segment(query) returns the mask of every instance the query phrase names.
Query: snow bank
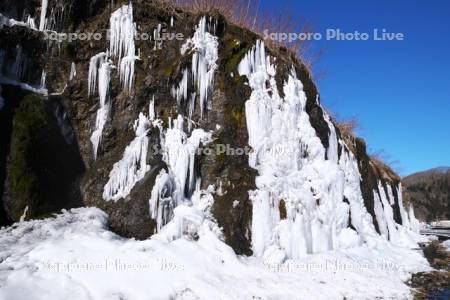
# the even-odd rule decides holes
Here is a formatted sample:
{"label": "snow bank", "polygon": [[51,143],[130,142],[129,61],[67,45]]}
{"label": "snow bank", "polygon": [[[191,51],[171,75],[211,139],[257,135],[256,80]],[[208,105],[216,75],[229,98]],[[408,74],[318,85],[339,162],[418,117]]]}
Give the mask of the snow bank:
{"label": "snow bank", "polygon": [[448,241],[445,241],[442,243],[444,246],[445,247],[450,251],[450,240],[446,240]]}
{"label": "snow bank", "polygon": [[[64,212],[55,218],[17,223],[11,227],[0,230],[0,299],[88,299],[92,300],[109,299],[325,299],[405,299],[411,298],[410,290],[403,282],[409,278],[410,272],[428,270],[426,261],[419,253],[392,246],[387,242],[374,249],[363,246],[350,249],[311,255],[301,259],[288,261],[283,264],[265,264],[258,258],[237,257],[230,248],[220,240],[208,224],[195,216],[211,203],[208,194],[202,194],[194,207],[183,206],[176,210],[176,214],[191,217],[190,223],[185,223],[179,239],[166,239],[168,235],[158,235],[149,240],[141,241],[121,238],[107,230],[107,216],[96,208],[82,208]],[[192,228],[197,228],[195,236],[190,234]],[[168,224],[168,228],[180,219]],[[199,217],[205,219],[204,214]]]}

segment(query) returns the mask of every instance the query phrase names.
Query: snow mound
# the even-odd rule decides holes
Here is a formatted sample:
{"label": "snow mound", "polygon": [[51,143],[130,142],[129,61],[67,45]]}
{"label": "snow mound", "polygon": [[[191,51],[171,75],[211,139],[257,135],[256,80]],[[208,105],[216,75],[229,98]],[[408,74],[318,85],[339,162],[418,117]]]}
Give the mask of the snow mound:
{"label": "snow mound", "polygon": [[[363,246],[350,249],[311,255],[297,260],[289,260],[282,264],[264,264],[260,259],[253,257],[248,258],[236,256],[230,247],[221,241],[208,222],[192,218],[192,224],[186,224],[177,239],[169,239],[168,232],[162,232],[151,239],[143,241],[121,238],[108,230],[106,214],[95,208],[79,208],[64,212],[54,218],[17,223],[0,231],[0,299],[148,299],[343,299],[373,299],[377,297],[384,299],[411,299],[410,289],[402,282],[408,279],[410,272],[428,270],[426,261],[419,253],[405,248],[395,247],[386,241],[375,250]],[[211,199],[206,193],[193,197],[194,207],[179,206],[175,211],[175,215],[208,218],[200,211],[207,208]],[[176,217],[165,228],[175,228],[181,219]],[[196,239],[189,234],[189,227],[198,226]]]}

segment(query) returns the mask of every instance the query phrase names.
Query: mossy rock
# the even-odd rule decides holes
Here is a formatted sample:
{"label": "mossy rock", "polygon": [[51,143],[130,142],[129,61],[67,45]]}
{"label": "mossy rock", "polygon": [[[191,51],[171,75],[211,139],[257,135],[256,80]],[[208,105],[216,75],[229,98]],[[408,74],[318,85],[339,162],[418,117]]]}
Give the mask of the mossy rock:
{"label": "mossy rock", "polygon": [[26,219],[33,218],[59,211],[60,209],[81,206],[80,193],[75,187],[74,182],[83,169],[75,144],[71,145],[67,143],[62,134],[52,110],[52,103],[36,95],[31,94],[24,98],[15,113],[12,126],[12,134],[7,174],[7,187],[6,208],[12,220],[18,221],[27,207]]}

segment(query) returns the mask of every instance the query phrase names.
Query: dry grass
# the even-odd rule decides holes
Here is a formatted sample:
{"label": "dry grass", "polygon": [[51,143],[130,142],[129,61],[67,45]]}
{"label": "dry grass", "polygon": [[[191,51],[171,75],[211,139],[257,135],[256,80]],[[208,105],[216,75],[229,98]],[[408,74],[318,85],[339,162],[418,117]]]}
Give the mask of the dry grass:
{"label": "dry grass", "polygon": [[[380,170],[385,174],[392,179],[397,179],[398,177],[394,170],[398,170],[397,166],[398,162],[391,160],[384,150],[378,150],[380,151],[373,152],[369,154],[370,159],[373,164]],[[339,130],[343,139],[353,152],[355,152],[355,143],[357,136],[355,132],[358,127],[359,129],[360,124],[357,118],[354,117],[349,119],[345,120],[338,121],[334,120],[336,126]]]}
{"label": "dry grass", "polygon": [[[274,12],[262,12],[261,7],[261,0],[160,0],[161,4],[171,5],[195,13],[212,13],[217,12],[224,16],[229,22],[238,26],[247,28],[259,35],[262,39],[265,37],[264,32],[275,33],[304,33],[311,32],[311,27],[304,18],[293,17],[292,12],[293,10],[288,6]],[[311,67],[313,60],[305,57],[308,50],[308,41],[297,40],[293,41],[276,41],[265,39],[266,46],[283,46],[296,55],[307,67]]]}
{"label": "dry grass", "polygon": [[352,140],[356,138],[355,130],[359,127],[359,120],[354,117],[349,119],[340,121],[335,121],[337,127],[341,133],[342,136],[345,141]]}

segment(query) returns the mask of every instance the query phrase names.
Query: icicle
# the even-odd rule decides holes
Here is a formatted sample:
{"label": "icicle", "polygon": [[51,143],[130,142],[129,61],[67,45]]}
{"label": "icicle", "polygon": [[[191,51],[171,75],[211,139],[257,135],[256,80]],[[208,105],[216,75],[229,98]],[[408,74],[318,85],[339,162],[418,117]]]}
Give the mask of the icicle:
{"label": "icicle", "polygon": [[[169,120],[169,128],[164,132],[161,144],[163,152],[163,160],[169,168],[169,174],[160,174],[160,181],[153,187],[151,200],[149,200],[152,218],[160,222],[159,228],[169,220],[165,217],[172,215],[172,210],[168,211],[169,208],[173,209],[182,203],[189,203],[196,187],[197,174],[195,174],[195,158],[197,151],[201,144],[208,144],[211,140],[211,133],[208,133],[201,129],[195,129],[189,138],[183,130],[184,126],[183,116],[179,115],[176,120]],[[159,205],[164,205],[164,209],[158,206]]]}
{"label": "icicle", "polygon": [[113,13],[110,18],[110,46],[111,56],[119,59],[119,64],[123,57],[131,56],[134,57],[135,55],[135,46],[134,39],[136,32],[136,25],[133,21],[133,9],[131,4],[129,5],[124,5]]}
{"label": "icicle", "polygon": [[124,57],[121,62],[120,67],[120,81],[124,87],[124,89],[128,89],[128,92],[132,92],[131,91],[134,81],[134,69],[135,61],[138,57],[136,56],[134,57]]}
{"label": "icicle", "polygon": [[32,18],[29,14],[27,17],[26,23],[27,27],[29,27],[31,29],[36,30],[37,28],[35,24],[35,22],[34,18]]}
{"label": "icicle", "polygon": [[110,18],[110,48],[111,56],[118,59],[119,73],[120,81],[125,89],[131,90],[134,79],[134,70],[135,60],[140,59],[136,54],[135,43],[134,39],[137,31],[136,24],[133,20],[133,9],[131,3],[128,5],[124,5],[113,13]]}
{"label": "icicle", "polygon": [[177,105],[179,106],[181,105],[181,101],[187,99],[188,89],[188,70],[186,69],[183,71],[183,75],[178,87],[177,88],[173,87],[172,90],[172,96],[175,97],[177,101]]}
{"label": "icicle", "polygon": [[45,88],[46,84],[46,73],[43,69],[41,76],[40,86],[41,88]]}
{"label": "icicle", "polygon": [[389,237],[389,233],[386,220],[385,215],[381,201],[380,197],[377,191],[373,191],[374,195],[374,211],[376,218],[379,230],[380,230],[380,234],[386,237],[387,238]]}
{"label": "icicle", "polygon": [[39,29],[40,31],[44,31],[46,22],[46,16],[48,4],[48,0],[41,0],[41,7],[40,18]]}
{"label": "icicle", "polygon": [[17,45],[15,49],[15,57],[13,62],[6,61],[6,53],[4,50],[0,50],[0,84],[19,86],[22,89],[30,91],[38,94],[47,95],[48,93],[46,89],[37,83],[33,83],[33,85],[20,81],[26,78],[28,67],[28,59],[25,54],[24,55],[20,45]]}
{"label": "icicle", "polygon": [[153,30],[153,39],[155,43],[154,46],[154,50],[156,50],[161,49],[161,48],[163,41],[161,37],[162,24],[158,24],[157,28]]}
{"label": "icicle", "polygon": [[106,123],[109,113],[110,109],[109,96],[109,87],[112,65],[110,61],[105,61],[107,62],[103,62],[98,71],[98,82],[99,98],[100,106],[97,112],[95,127],[95,129],[91,136],[91,142],[93,146],[94,160],[97,158],[98,147],[101,141],[102,136],[104,127]]}
{"label": "icicle", "polygon": [[408,216],[409,214],[409,221],[411,229],[414,232],[419,233],[420,229],[420,224],[418,220],[416,218],[414,213],[414,209],[412,204],[410,204],[409,211]]}
{"label": "icicle", "polygon": [[[77,73],[76,70],[76,66],[74,62],[71,63],[71,68],[69,78],[70,82],[71,81],[75,78]],[[89,70],[89,75],[91,72],[91,70]],[[92,76],[95,74],[91,75]]]}
{"label": "icicle", "polygon": [[329,146],[327,150],[327,158],[333,162],[337,163],[339,159],[338,156],[338,143],[336,131],[334,126],[330,118],[326,113],[324,116],[327,123],[330,131],[329,138]]}
{"label": "icicle", "polygon": [[409,220],[408,214],[404,206],[403,199],[403,194],[402,185],[400,182],[397,188],[398,202],[398,203],[403,226],[408,229],[411,229],[410,225]]}
{"label": "icicle", "polygon": [[97,54],[90,59],[89,71],[88,76],[88,95],[91,95],[95,93],[96,89],[98,73],[99,68],[100,68],[107,59],[108,57],[108,53],[102,52],[98,54]]}
{"label": "icicle", "polygon": [[174,183],[172,179],[167,172],[163,168],[155,180],[154,186],[152,190],[151,197],[149,201],[150,213],[151,218],[155,220],[157,225],[156,228],[156,232],[159,232],[163,226],[167,224],[173,217],[173,213],[174,209],[177,205],[172,198],[172,194],[175,187]]}
{"label": "icicle", "polygon": [[152,99],[149,105],[149,120],[151,121],[155,121],[156,118],[155,113],[155,99],[154,94],[152,98]]}
{"label": "icicle", "polygon": [[391,206],[395,204],[395,197],[394,197],[391,185],[388,182],[387,186],[388,194],[387,194],[389,202]]}
{"label": "icicle", "polygon": [[387,228],[389,232],[389,238],[390,240],[394,240],[397,232],[396,224],[395,223],[393,214],[393,210],[389,202],[388,197],[389,195],[386,194],[383,186],[381,182],[378,182],[378,187],[380,195],[381,202],[383,206],[384,215],[386,222]]}
{"label": "icicle", "polygon": [[119,162],[115,163],[112,170],[109,175],[109,180],[104,188],[103,198],[108,201],[117,201],[122,198],[126,198],[130,193],[135,184],[141,180],[150,169],[150,165],[146,165],[149,139],[147,134],[151,126],[150,121],[144,114],[140,113],[138,120],[135,121],[134,128],[136,136],[134,140],[126,148],[123,157]]}
{"label": "icicle", "polygon": [[19,45],[17,45],[16,48],[15,60],[14,63],[11,68],[12,77],[18,80],[19,81],[23,78],[26,72],[27,67],[27,63],[25,55],[23,53],[22,47]]}
{"label": "icicle", "polygon": [[[200,21],[192,38],[187,41],[181,48],[181,53],[184,55],[187,51],[192,49],[194,52],[192,59],[191,69],[193,82],[199,98],[200,114],[202,118],[204,111],[205,108],[211,109],[210,99],[214,84],[214,74],[217,68],[218,52],[218,38],[206,31],[206,19],[204,16]],[[187,100],[187,71],[185,70],[181,81],[178,88],[173,89],[178,105],[183,100]]]}

